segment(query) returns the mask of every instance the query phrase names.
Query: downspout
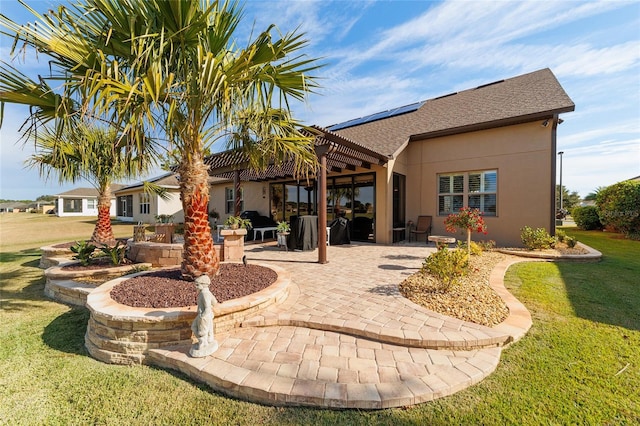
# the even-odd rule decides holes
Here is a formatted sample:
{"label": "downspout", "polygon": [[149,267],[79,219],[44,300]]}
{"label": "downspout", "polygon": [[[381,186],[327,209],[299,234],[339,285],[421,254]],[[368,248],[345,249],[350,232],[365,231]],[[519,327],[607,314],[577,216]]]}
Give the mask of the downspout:
{"label": "downspout", "polygon": [[552,164],[551,171],[552,180],[551,178],[550,205],[550,224],[549,228],[551,236],[555,236],[556,232],[556,209],[555,202],[556,198],[557,158],[557,137],[558,115],[556,114],[552,118],[551,141],[551,153],[552,157],[551,164]]}
{"label": "downspout", "polygon": [[234,202],[235,200],[234,209],[234,216],[240,216],[241,212],[241,204],[240,191],[241,187],[240,180],[240,170],[235,170],[234,173],[234,193],[235,197]]}

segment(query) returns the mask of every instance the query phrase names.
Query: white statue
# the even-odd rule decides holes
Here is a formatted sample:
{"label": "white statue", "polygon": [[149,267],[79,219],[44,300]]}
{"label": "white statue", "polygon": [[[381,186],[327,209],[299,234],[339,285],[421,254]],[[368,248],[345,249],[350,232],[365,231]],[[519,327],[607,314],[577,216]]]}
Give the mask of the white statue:
{"label": "white statue", "polygon": [[217,303],[216,299],[209,289],[210,279],[207,275],[202,275],[195,280],[195,284],[198,290],[197,307],[197,315],[192,324],[191,328],[198,342],[192,345],[189,354],[193,357],[204,357],[210,355],[218,349],[218,344],[214,337],[214,322],[213,305]]}

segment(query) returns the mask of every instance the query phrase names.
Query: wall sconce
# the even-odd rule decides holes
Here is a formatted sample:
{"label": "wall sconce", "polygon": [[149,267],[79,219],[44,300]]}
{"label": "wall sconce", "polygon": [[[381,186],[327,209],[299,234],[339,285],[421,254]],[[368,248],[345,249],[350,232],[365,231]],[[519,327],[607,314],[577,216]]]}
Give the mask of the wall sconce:
{"label": "wall sconce", "polygon": [[541,125],[543,127],[547,127],[549,125],[549,121],[548,119],[544,121],[543,121]]}

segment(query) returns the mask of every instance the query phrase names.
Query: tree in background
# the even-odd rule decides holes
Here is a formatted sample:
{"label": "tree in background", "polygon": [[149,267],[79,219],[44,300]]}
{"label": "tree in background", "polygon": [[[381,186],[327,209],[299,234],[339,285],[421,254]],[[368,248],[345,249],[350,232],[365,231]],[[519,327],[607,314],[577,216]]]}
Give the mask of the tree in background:
{"label": "tree in background", "polygon": [[141,159],[127,156],[124,147],[117,144],[119,137],[114,129],[92,126],[81,123],[71,127],[65,127],[60,135],[45,126],[34,134],[36,151],[27,162],[31,167],[38,167],[41,175],[48,179],[52,174],[57,175],[59,182],[75,182],[81,179],[88,181],[98,192],[98,219],[90,240],[103,244],[113,243],[115,239],[111,225],[110,212],[112,194],[111,185],[117,180],[136,176],[138,171],[146,171],[152,164],[153,157]]}
{"label": "tree in background", "polygon": [[[248,131],[252,142],[238,147],[230,138],[231,147],[245,151],[253,168],[264,167],[270,162],[293,161],[297,172],[303,174],[318,167],[312,137],[301,132],[301,125],[289,115],[290,101],[304,101],[307,94],[317,86],[311,73],[318,68],[315,59],[305,57],[301,52],[307,43],[298,32],[279,34],[273,24],[242,46],[233,37],[243,13],[236,2],[138,0],[85,0],[47,12],[44,17],[27,7],[38,20],[37,25],[18,25],[0,14],[0,23],[23,43],[50,57],[52,76],[34,82],[3,61],[0,76],[0,101],[32,105],[32,124],[54,120],[57,134],[80,116],[109,121],[119,130],[119,137],[128,155],[143,158],[156,148],[147,135],[159,131],[167,136],[167,150],[175,149],[185,221],[182,273],[185,278],[193,279],[203,274],[216,275],[219,268],[219,260],[214,248],[207,215],[209,196],[207,167],[204,162],[204,149],[216,140],[232,135],[240,123],[249,123]],[[54,91],[47,81],[63,85]]]}
{"label": "tree in background", "polygon": [[587,201],[594,201],[597,199],[597,195],[607,187],[604,186],[599,186],[592,192],[591,192],[584,197],[584,200]]}
{"label": "tree in background", "polygon": [[[578,205],[580,203],[581,199],[579,195],[576,191],[569,192],[569,190],[563,185],[562,187],[563,201],[562,205],[563,209],[570,211],[573,207]],[[560,206],[560,186],[556,184],[556,194],[555,198],[556,202],[556,206],[559,210]]]}

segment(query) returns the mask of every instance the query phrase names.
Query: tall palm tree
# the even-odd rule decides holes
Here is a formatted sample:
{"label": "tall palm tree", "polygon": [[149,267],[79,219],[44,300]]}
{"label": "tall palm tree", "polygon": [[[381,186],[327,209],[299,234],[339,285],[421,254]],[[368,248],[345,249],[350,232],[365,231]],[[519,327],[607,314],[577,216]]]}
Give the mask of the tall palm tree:
{"label": "tall palm tree", "polygon": [[[317,167],[312,138],[302,133],[297,122],[288,114],[290,100],[302,101],[317,85],[310,73],[318,68],[317,61],[300,53],[307,43],[297,32],[279,34],[273,24],[243,47],[233,38],[243,12],[236,2],[209,0],[86,0],[68,8],[62,7],[42,17],[32,11],[39,20],[38,25],[20,26],[0,15],[0,24],[25,43],[52,57],[51,65],[62,70],[58,76],[64,83],[58,98],[48,95],[46,106],[38,96],[5,96],[1,86],[11,87],[21,80],[14,71],[0,78],[0,101],[29,103],[36,106],[37,118],[55,119],[59,130],[69,116],[79,113],[108,118],[122,129],[121,136],[131,150],[143,155],[150,147],[144,134],[160,129],[166,134],[169,147],[178,150],[181,196],[185,218],[185,241],[182,269],[183,277],[194,278],[203,274],[215,275],[219,268],[219,259],[214,249],[207,217],[209,196],[208,175],[203,153],[206,146],[221,138],[229,138],[241,125],[247,111],[251,111],[253,143],[248,146],[252,166],[266,166],[262,159],[278,162],[285,158],[294,160],[300,174]],[[50,94],[50,89],[35,81],[31,93]]]}
{"label": "tall palm tree", "polygon": [[115,241],[110,219],[111,195],[111,185],[117,180],[136,176],[138,170],[145,170],[153,164],[153,158],[128,157],[124,147],[119,145],[117,130],[81,123],[73,127],[67,127],[59,134],[46,127],[34,133],[36,153],[31,156],[27,162],[30,166],[39,168],[41,175],[47,178],[52,174],[57,175],[60,182],[75,182],[80,179],[85,179],[93,185],[98,192],[98,218],[91,240],[105,244]]}

